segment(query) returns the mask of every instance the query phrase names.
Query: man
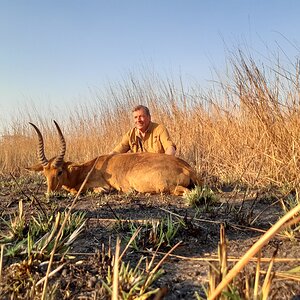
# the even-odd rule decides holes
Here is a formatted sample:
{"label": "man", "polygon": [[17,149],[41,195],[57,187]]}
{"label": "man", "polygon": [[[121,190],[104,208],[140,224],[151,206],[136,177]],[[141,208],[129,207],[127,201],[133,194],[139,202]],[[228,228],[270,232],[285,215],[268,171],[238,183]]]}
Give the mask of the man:
{"label": "man", "polygon": [[113,150],[110,154],[121,153],[125,153],[129,151],[136,153],[137,152],[165,153],[171,155],[175,155],[176,149],[175,145],[171,139],[167,130],[164,125],[155,123],[151,121],[151,117],[149,109],[145,106],[141,105],[137,105],[133,110],[133,115],[135,127],[128,131],[123,137],[120,143]]}

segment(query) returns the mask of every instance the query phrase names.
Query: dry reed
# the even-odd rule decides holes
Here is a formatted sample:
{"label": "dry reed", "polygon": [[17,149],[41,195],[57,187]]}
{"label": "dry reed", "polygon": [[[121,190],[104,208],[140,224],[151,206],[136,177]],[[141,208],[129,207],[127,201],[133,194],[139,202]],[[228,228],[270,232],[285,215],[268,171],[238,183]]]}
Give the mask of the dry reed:
{"label": "dry reed", "polygon": [[154,121],[163,122],[169,130],[177,146],[177,155],[189,161],[208,182],[213,179],[221,183],[240,183],[255,186],[269,185],[284,186],[298,186],[300,125],[299,111],[299,65],[295,63],[294,72],[287,72],[283,67],[271,68],[266,72],[264,66],[259,66],[251,59],[239,53],[231,62],[232,72],[227,82],[221,82],[219,88],[214,87],[207,93],[202,92],[196,87],[185,87],[181,80],[162,79],[151,72],[138,78],[131,75],[121,83],[111,84],[104,92],[94,91],[89,104],[77,105],[67,112],[50,110],[45,118],[34,109],[21,113],[5,128],[5,134],[0,141],[0,170],[4,175],[9,172],[22,173],[25,167],[36,162],[36,146],[37,142],[35,133],[28,125],[29,120],[40,127],[45,138],[46,155],[50,157],[55,155],[58,148],[58,138],[51,119],[56,119],[63,129],[67,142],[67,151],[66,158],[76,162],[82,162],[111,151],[120,140],[123,134],[132,126],[131,113],[132,107],[140,103],[149,106]]}

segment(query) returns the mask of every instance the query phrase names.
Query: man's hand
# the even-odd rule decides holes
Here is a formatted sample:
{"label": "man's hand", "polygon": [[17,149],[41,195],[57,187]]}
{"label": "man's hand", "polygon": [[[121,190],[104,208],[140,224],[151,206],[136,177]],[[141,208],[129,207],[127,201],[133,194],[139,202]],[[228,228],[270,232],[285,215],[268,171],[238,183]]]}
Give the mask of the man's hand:
{"label": "man's hand", "polygon": [[165,154],[171,155],[175,155],[176,151],[176,149],[172,146],[171,146],[167,148],[165,152]]}

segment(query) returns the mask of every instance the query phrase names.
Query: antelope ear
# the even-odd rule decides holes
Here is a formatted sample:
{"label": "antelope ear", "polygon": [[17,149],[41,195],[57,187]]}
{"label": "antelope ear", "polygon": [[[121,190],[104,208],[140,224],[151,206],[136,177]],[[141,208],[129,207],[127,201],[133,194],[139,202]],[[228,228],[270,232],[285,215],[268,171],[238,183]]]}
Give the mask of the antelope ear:
{"label": "antelope ear", "polygon": [[80,167],[79,166],[74,164],[73,162],[69,161],[67,162],[65,162],[65,166],[67,170],[73,172],[71,171],[76,170]]}
{"label": "antelope ear", "polygon": [[27,170],[30,171],[38,172],[43,171],[43,167],[42,164],[38,164],[28,167],[24,168]]}

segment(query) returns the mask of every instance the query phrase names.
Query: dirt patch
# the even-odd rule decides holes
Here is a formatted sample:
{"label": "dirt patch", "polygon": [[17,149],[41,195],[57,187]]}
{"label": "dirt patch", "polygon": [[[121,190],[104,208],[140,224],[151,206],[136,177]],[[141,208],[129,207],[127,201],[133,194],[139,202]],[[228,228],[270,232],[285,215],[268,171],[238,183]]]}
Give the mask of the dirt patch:
{"label": "dirt patch", "polygon": [[[100,295],[95,294],[95,289],[99,283],[97,277],[102,272],[106,277],[104,264],[108,263],[103,257],[103,246],[114,249],[117,235],[121,238],[123,248],[127,234],[126,228],[121,226],[116,220],[136,220],[141,223],[150,219],[155,220],[165,218],[171,214],[173,219],[180,218],[185,222],[185,226],[179,230],[172,243],[181,242],[180,246],[167,258],[162,267],[164,274],[155,282],[154,287],[161,288],[163,299],[195,299],[195,291],[204,297],[203,286],[207,286],[209,267],[208,258],[216,258],[218,251],[219,235],[221,222],[225,225],[226,235],[228,242],[228,256],[237,258],[243,255],[263,233],[259,230],[265,230],[275,223],[282,214],[282,209],[275,192],[268,191],[240,191],[228,190],[216,193],[220,202],[212,205],[195,208],[188,206],[184,198],[166,195],[117,194],[103,195],[88,194],[81,196],[76,205],[75,211],[85,212],[87,220],[85,228],[72,245],[70,252],[74,259],[55,275],[60,277],[60,287],[53,298],[63,298],[68,293],[70,299],[101,299]],[[34,176],[23,178],[1,178],[0,199],[0,212],[2,219],[7,220],[18,211],[19,200],[23,201],[24,213],[29,217],[42,209],[47,213],[61,211],[71,204],[73,198],[66,195],[56,196],[47,203],[44,195],[45,185],[42,178]],[[297,234],[292,241],[284,236],[276,236],[263,249],[262,257],[271,257],[277,248],[277,258],[298,258],[300,249]],[[275,275],[271,289],[270,299],[295,299],[300,293],[300,285],[295,281],[283,280]],[[144,248],[139,251],[128,250],[124,259],[134,267],[142,255],[151,259],[152,255],[147,252],[149,246],[145,240]],[[286,271],[298,266],[300,261],[276,262],[273,271]],[[4,262],[2,275],[5,283],[9,284],[12,279],[4,272],[19,259],[15,258],[4,258]],[[254,273],[254,263],[250,263],[246,269],[241,273],[240,282],[244,276],[252,277]],[[157,255],[156,262],[171,248],[164,244]],[[46,267],[39,267],[39,274],[45,271]],[[261,266],[265,271],[269,265],[265,263]]]}

